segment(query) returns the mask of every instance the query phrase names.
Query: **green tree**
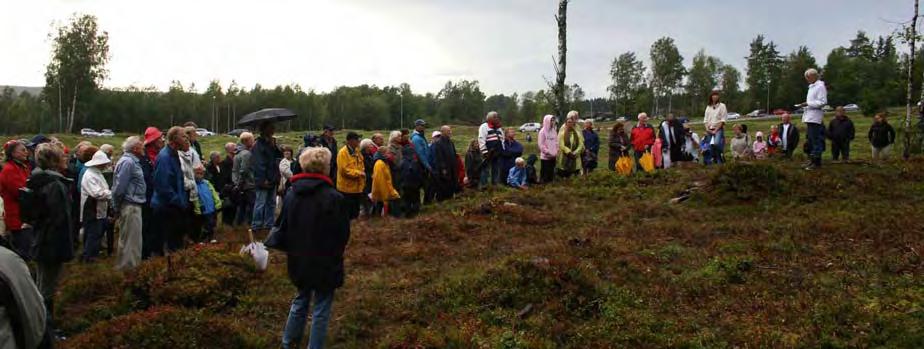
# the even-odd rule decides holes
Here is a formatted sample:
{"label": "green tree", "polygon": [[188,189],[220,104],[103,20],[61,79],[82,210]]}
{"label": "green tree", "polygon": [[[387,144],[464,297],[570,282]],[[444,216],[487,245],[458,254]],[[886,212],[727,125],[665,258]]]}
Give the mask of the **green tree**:
{"label": "green tree", "polygon": [[109,57],[108,33],[99,29],[96,17],[91,15],[79,15],[75,14],[67,25],[56,28],[54,35],[50,35],[53,47],[52,58],[46,69],[46,85],[43,92],[49,101],[57,102],[60,123],[64,131],[71,132],[77,118],[86,116],[77,110],[85,106],[95,94],[108,74],[106,67]]}
{"label": "green tree", "polygon": [[721,69],[725,66],[718,58],[706,55],[704,50],[700,50],[694,58],[688,76],[688,83],[686,87],[686,92],[691,101],[691,110],[697,110],[704,106],[706,102],[706,98],[719,84],[722,74]]}
{"label": "green tree", "polygon": [[723,92],[723,99],[725,104],[730,108],[737,108],[741,106],[741,97],[740,84],[741,74],[736,68],[730,65],[724,65],[721,69],[721,74],[720,87]]}
{"label": "green tree", "polygon": [[761,108],[765,107],[773,109],[772,105],[765,104],[775,100],[773,93],[772,86],[778,85],[780,76],[781,65],[782,61],[774,42],[764,43],[765,37],[759,34],[750,44],[750,53],[747,59],[747,75],[746,80],[748,87],[748,96],[750,101],[755,103],[754,107]]}
{"label": "green tree", "polygon": [[796,50],[789,54],[783,61],[783,67],[779,84],[776,84],[778,105],[789,107],[805,101],[805,93],[807,89],[804,74],[807,69],[812,68],[817,68],[817,64],[815,59],[807,47],[801,46]]}
{"label": "green tree", "polygon": [[685,74],[685,69],[683,65],[683,57],[679,52],[672,38],[668,37],[662,37],[653,43],[651,47],[650,54],[652,74],[652,86],[655,92],[656,99],[655,108],[655,114],[660,113],[657,97],[666,95],[668,98],[668,111],[670,111],[672,102],[672,97],[675,88],[679,86]]}
{"label": "green tree", "polygon": [[635,52],[625,52],[614,59],[610,71],[610,75],[612,83],[608,88],[612,102],[612,111],[618,115],[625,115],[636,109],[636,104],[641,87],[645,85],[644,77],[645,75],[645,68],[643,63],[637,59]]}

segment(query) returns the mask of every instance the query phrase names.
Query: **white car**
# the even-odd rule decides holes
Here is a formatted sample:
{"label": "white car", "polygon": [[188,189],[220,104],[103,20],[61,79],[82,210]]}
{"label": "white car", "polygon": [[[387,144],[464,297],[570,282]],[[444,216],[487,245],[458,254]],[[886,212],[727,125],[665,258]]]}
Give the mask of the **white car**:
{"label": "white car", "polygon": [[85,128],[80,131],[81,136],[88,137],[99,137],[100,133],[92,129],[88,128]]}
{"label": "white car", "polygon": [[204,128],[198,128],[197,127],[196,132],[199,137],[206,137],[213,136],[216,134]]}
{"label": "white car", "polygon": [[848,104],[843,107],[845,111],[850,112],[855,112],[860,110],[859,106],[856,104]]}
{"label": "white car", "polygon": [[[729,120],[735,120],[741,118],[741,115],[737,113],[728,113],[726,117],[728,121]],[[750,114],[747,116],[751,116]]]}
{"label": "white car", "polygon": [[538,123],[534,122],[532,123],[526,123],[522,125],[519,129],[520,132],[537,132],[541,129],[541,125]]}

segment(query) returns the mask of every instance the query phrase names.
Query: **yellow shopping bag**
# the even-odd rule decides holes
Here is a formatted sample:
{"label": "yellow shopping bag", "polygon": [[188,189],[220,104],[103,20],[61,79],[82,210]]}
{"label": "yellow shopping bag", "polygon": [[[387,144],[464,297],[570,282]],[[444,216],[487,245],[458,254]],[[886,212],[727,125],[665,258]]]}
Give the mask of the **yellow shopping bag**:
{"label": "yellow shopping bag", "polygon": [[650,152],[645,152],[638,161],[640,165],[645,172],[650,173],[654,172],[655,166],[653,157]]}
{"label": "yellow shopping bag", "polygon": [[632,159],[628,156],[620,156],[616,163],[616,172],[622,175],[630,175],[633,167],[633,163]]}

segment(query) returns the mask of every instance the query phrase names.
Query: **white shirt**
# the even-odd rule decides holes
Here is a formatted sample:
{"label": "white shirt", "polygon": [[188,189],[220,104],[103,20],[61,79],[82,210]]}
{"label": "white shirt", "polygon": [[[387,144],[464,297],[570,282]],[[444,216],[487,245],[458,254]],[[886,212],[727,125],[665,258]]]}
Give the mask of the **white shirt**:
{"label": "white shirt", "polygon": [[790,129],[792,125],[790,124],[783,124],[782,127],[781,137],[782,149],[784,150],[788,150],[788,146],[787,146]]}
{"label": "white shirt", "polygon": [[715,107],[711,106],[707,106],[704,113],[704,119],[703,123],[707,130],[714,127],[717,128],[720,123],[725,123],[727,116],[727,111],[726,107],[724,103],[718,103]]}
{"label": "white shirt", "polygon": [[95,218],[99,219],[106,218],[108,214],[108,204],[111,197],[111,192],[108,184],[100,171],[97,167],[87,167],[82,179],[81,188],[81,200],[80,205],[81,221],[83,217],[84,206],[88,198],[93,198],[97,200]]}
{"label": "white shirt", "polygon": [[805,103],[807,104],[802,119],[803,123],[809,123],[822,124],[824,113],[823,108],[827,103],[827,94],[826,87],[823,81],[819,80],[809,85]]}

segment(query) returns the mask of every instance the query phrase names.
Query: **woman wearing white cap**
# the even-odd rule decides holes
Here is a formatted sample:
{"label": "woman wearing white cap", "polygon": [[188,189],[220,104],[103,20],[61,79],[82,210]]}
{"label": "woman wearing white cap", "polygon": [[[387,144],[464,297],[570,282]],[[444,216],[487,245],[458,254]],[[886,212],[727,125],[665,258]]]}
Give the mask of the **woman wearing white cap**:
{"label": "woman wearing white cap", "polygon": [[81,204],[80,209],[84,232],[84,248],[82,258],[84,262],[91,262],[98,257],[105,220],[108,219],[108,205],[111,198],[110,188],[102,172],[111,162],[108,156],[102,151],[96,151],[91,160],[85,163],[86,171],[81,180]]}

